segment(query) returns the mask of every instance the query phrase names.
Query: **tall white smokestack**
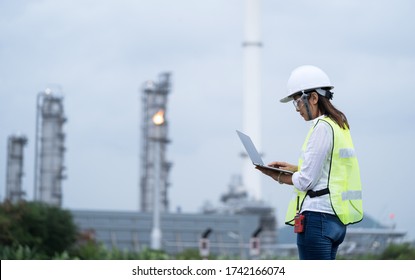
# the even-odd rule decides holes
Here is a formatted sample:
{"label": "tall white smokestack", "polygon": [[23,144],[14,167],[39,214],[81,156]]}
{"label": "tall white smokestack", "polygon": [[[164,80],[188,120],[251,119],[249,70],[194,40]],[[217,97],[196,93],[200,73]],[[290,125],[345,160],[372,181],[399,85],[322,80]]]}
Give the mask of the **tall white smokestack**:
{"label": "tall white smokestack", "polygon": [[[261,75],[260,66],[260,54],[262,45],[260,35],[260,0],[245,0],[245,36],[243,44],[244,56],[244,84],[243,117],[243,130],[250,135],[260,153],[261,151],[261,112],[260,108],[261,98],[261,86],[260,79]],[[243,157],[243,183],[248,191],[248,195],[255,200],[261,200],[261,173],[253,168],[252,163],[248,157]]]}

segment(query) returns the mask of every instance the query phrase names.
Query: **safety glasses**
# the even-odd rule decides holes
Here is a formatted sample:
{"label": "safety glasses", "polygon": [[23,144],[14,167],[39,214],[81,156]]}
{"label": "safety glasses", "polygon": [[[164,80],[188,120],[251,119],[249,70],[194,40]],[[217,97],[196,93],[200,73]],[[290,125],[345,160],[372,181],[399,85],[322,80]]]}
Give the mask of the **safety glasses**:
{"label": "safety glasses", "polygon": [[[305,90],[300,92],[297,94],[301,96],[297,99],[294,99],[293,102],[293,104],[296,110],[300,110],[304,104],[304,100],[309,98],[310,94],[316,90]],[[297,95],[296,93],[295,97]]]}
{"label": "safety glasses", "polygon": [[293,104],[296,110],[300,110],[304,104],[302,97],[301,97],[297,99],[295,99],[293,100]]}

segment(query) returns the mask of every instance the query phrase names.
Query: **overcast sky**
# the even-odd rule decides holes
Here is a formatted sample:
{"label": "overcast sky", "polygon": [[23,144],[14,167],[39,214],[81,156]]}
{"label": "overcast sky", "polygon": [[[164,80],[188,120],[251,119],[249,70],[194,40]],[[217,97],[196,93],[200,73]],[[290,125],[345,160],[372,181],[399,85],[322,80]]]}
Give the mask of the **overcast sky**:
{"label": "overcast sky", "polygon": [[[141,91],[144,82],[166,71],[172,73],[172,88],[168,105],[171,143],[168,148],[168,157],[173,163],[169,196],[172,211],[179,207],[185,212],[198,212],[206,201],[219,206],[219,198],[227,189],[232,175],[240,173],[242,165],[238,155],[242,148],[234,130],[242,128],[244,0],[193,1],[189,0],[82,0],[1,0],[0,5],[0,177],[0,195],[4,199],[7,149],[7,136],[20,131],[30,139],[26,147],[23,186],[29,200],[33,199],[33,181],[36,95],[47,87],[62,88],[67,122],[63,128],[67,135],[65,161],[68,178],[63,183],[63,207],[71,209],[123,210],[137,211],[139,203],[139,174]],[[407,230],[410,238],[415,238],[412,208],[415,184],[412,180],[415,132],[415,96],[413,92],[415,72],[414,0],[283,1],[263,0],[261,8],[262,60],[262,144],[265,162],[280,160],[296,163],[309,125],[295,111],[292,105],[277,102],[286,92],[286,82],[291,71],[299,65],[314,64],[326,71],[335,87],[333,103],[348,116],[361,168],[365,212],[387,226],[395,223],[398,229]],[[262,189],[264,200],[276,208],[278,221],[281,226],[292,188],[264,177]]]}

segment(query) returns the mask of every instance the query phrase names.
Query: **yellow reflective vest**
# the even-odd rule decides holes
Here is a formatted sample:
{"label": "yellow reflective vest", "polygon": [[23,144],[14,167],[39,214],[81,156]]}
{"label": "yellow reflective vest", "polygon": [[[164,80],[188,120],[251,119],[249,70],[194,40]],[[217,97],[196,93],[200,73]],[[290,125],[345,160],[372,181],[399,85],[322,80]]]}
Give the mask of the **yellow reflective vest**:
{"label": "yellow reflective vest", "polygon": [[[332,146],[328,183],[328,187],[331,204],[334,212],[344,225],[360,222],[363,218],[362,195],[360,175],[359,167],[349,129],[343,129],[329,117],[324,117],[318,121],[310,130],[306,138],[302,148],[303,152],[305,151],[309,138],[315,127],[320,120],[326,122],[331,126],[333,137],[333,148]],[[286,216],[285,223],[289,225],[294,225],[294,218],[297,212],[301,212],[301,207],[307,193],[295,189],[295,194],[289,204]],[[298,171],[300,171],[303,160],[301,157],[298,164]]]}

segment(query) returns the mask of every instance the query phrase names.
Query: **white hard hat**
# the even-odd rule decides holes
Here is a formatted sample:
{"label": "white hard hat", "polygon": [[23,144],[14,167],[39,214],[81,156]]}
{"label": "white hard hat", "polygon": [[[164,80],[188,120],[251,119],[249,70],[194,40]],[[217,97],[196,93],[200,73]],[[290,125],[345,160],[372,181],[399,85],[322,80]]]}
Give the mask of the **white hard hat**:
{"label": "white hard hat", "polygon": [[303,65],[293,70],[288,80],[287,84],[288,96],[287,96],[280,100],[280,102],[285,103],[293,100],[293,96],[305,90],[317,89],[322,88],[330,89],[334,88],[331,83],[326,73],[318,67],[310,65]]}

